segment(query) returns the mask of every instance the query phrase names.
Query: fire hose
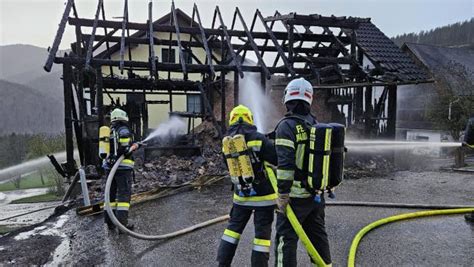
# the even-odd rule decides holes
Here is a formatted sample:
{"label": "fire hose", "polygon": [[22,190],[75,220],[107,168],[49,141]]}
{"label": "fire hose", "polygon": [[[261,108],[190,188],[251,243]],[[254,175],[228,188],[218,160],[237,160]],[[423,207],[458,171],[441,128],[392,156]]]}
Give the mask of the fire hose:
{"label": "fire hose", "polygon": [[112,168],[107,178],[105,189],[105,194],[104,207],[112,222],[118,227],[120,231],[138,239],[149,240],[160,240],[175,237],[186,234],[205,227],[218,223],[229,219],[229,215],[225,215],[197,224],[191,226],[177,231],[165,234],[159,235],[147,235],[135,232],[129,229],[122,224],[120,222],[116,217],[111,208],[110,203],[110,188],[116,172],[120,164],[124,158],[123,154],[115,163]]}
{"label": "fire hose", "polygon": [[[348,261],[348,266],[351,267],[355,266],[355,258],[358,246],[363,236],[373,229],[385,224],[397,221],[419,217],[439,215],[458,214],[463,213],[474,212],[474,208],[459,208],[451,209],[454,207],[463,207],[455,205],[448,205],[444,206],[440,205],[410,204],[382,203],[360,202],[348,202],[339,203],[331,203],[337,205],[388,207],[411,208],[452,208],[443,210],[424,211],[404,214],[393,216],[376,221],[368,225],[358,232],[353,241],[350,249]],[[104,207],[112,222],[123,232],[135,238],[146,240],[159,240],[166,239],[186,234],[194,231],[229,219],[229,215],[222,216],[170,233],[159,235],[147,235],[134,232],[123,225],[116,217],[110,205],[110,188],[119,165],[124,158],[123,154],[113,166],[107,178],[105,189],[105,196]],[[286,214],[297,235],[300,239],[314,262],[319,266],[327,266],[309,239],[301,225],[297,219],[290,205],[287,206]],[[272,168],[268,165],[265,165],[266,172],[274,190],[277,190],[276,178]]]}
{"label": "fire hose", "polygon": [[410,219],[414,218],[431,216],[442,215],[460,214],[465,213],[474,212],[474,208],[459,208],[455,209],[435,210],[426,211],[422,211],[410,213],[406,213],[388,217],[381,219],[371,223],[363,228],[357,233],[352,242],[349,253],[348,258],[348,267],[355,267],[355,259],[357,251],[358,246],[362,238],[370,231],[382,225],[398,221]]}

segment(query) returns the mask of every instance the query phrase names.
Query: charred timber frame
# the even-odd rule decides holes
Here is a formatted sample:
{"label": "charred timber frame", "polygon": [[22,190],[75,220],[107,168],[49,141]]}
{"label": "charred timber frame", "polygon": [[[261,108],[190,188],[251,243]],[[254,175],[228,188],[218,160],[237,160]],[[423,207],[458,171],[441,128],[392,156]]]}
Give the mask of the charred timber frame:
{"label": "charred timber frame", "polygon": [[156,79],[158,78],[155,59],[154,48],[154,41],[153,20],[153,11],[152,13],[153,7],[153,3],[151,0],[148,5],[148,27],[149,47],[149,56],[150,72],[150,76],[155,78]]}
{"label": "charred timber frame", "polygon": [[[271,74],[266,65],[262,57],[259,52],[258,48],[243,18],[239,9],[237,7],[235,11],[235,12],[239,18],[246,34],[248,38],[248,41],[253,49],[260,65],[261,65],[262,71],[264,73],[265,73],[267,79],[270,79],[271,75]],[[243,60],[245,57],[244,55]]]}
{"label": "charred timber frame", "polygon": [[[125,44],[125,33],[128,21],[128,0],[125,0],[124,5],[123,15],[122,22],[121,34],[120,43],[120,62],[119,67],[121,74],[123,74],[124,64]],[[107,51],[111,50],[108,47]]]}
{"label": "charred timber frame", "polygon": [[174,1],[172,3],[171,10],[173,22],[175,29],[176,37],[178,45],[178,50],[181,66],[184,77],[184,81],[188,79],[188,76],[186,68],[186,63],[184,59],[183,51],[183,47],[181,43],[180,33],[178,20],[177,17],[175,8]]}
{"label": "charred timber frame", "polygon": [[103,0],[99,0],[98,3],[95,15],[92,29],[91,38],[89,39],[87,51],[86,56],[86,64],[85,62],[86,69],[89,69],[90,67],[90,61],[92,56],[93,48],[93,44],[95,40],[95,35],[97,28],[99,18],[102,5],[103,5]]}
{"label": "charred timber frame", "polygon": [[225,41],[228,47],[228,49],[230,53],[236,68],[239,73],[240,77],[243,78],[244,76],[242,69],[241,63],[240,62],[237,58],[237,56],[231,43],[231,38],[227,29],[227,27],[224,22],[219,8],[218,5],[215,10],[215,12],[220,22],[220,26],[222,31],[217,30],[216,34],[217,32],[221,35],[225,36]]}
{"label": "charred timber frame", "polygon": [[201,36],[201,38],[206,54],[207,60],[209,67],[210,72],[212,77],[216,76],[215,75],[215,71],[213,66],[212,61],[211,53],[209,49],[209,45],[207,39],[206,34],[202,25],[202,24],[199,12],[196,4],[194,4],[193,11],[196,15],[197,20]]}
{"label": "charred timber frame", "polygon": [[[159,101],[154,104],[168,104],[173,112],[173,95],[201,95],[204,109],[221,135],[226,126],[226,77],[233,73],[234,86],[233,95],[235,104],[239,103],[239,79],[244,78],[244,72],[261,73],[262,87],[272,74],[282,74],[288,77],[305,77],[315,80],[315,89],[323,90],[328,89],[330,94],[340,94],[346,102],[350,97],[349,117],[361,122],[364,118],[366,134],[376,128],[381,118],[387,119],[387,136],[393,137],[395,133],[396,105],[396,86],[405,82],[399,81],[393,83],[375,79],[363,70],[359,55],[361,50],[357,47],[355,31],[363,19],[340,17],[326,17],[318,15],[300,15],[293,13],[282,15],[277,11],[270,17],[264,17],[258,9],[249,24],[245,21],[239,8],[235,8],[230,29],[225,25],[219,6],[215,8],[211,28],[203,26],[197,4],[193,5],[193,12],[190,24],[184,25],[179,17],[181,11],[172,3],[168,25],[153,22],[152,1],[148,3],[148,20],[144,23],[129,22],[128,0],[124,0],[122,21],[107,20],[105,16],[104,1],[98,0],[94,19],[79,18],[73,0],[68,0],[44,68],[49,73],[53,63],[63,64],[67,158],[67,167],[70,173],[74,170],[73,151],[73,140],[75,132],[82,164],[88,164],[85,147],[92,142],[92,137],[82,136],[87,130],[86,123],[86,104],[88,100],[97,110],[96,122],[103,125],[105,112],[103,93],[107,94],[113,104],[117,104],[110,94],[169,94],[169,101]],[[76,31],[76,42],[72,44],[74,54],[56,57],[66,24],[74,26]],[[155,55],[155,46],[177,47],[180,62],[174,63],[164,59],[160,63]],[[148,61],[133,60],[131,48],[138,45],[148,45]],[[213,112],[214,94],[220,92],[221,123],[219,126]],[[386,91],[373,107],[371,97],[374,86],[386,86]],[[248,51],[253,51],[258,64],[249,64],[245,59]],[[202,74],[202,81],[188,81],[188,73]],[[146,100],[142,109],[143,127],[147,128]],[[128,77],[116,77],[112,71],[116,66],[122,74],[127,70]],[[192,48],[205,50],[205,60],[199,58]],[[183,73],[183,79],[171,80],[171,72]],[[271,53],[276,56],[271,63],[265,62],[264,56]],[[284,27],[283,31],[274,30],[274,25],[279,21]],[[102,67],[110,68],[110,75],[103,78]],[[158,71],[168,72],[168,79],[160,79]],[[257,21],[263,24],[263,31],[254,31]],[[147,71],[148,77],[139,77],[134,71]],[[156,32],[169,34],[170,38],[158,38]],[[323,29],[323,33],[313,33],[311,26]],[[383,117],[384,105],[388,102],[388,115]],[[98,27],[104,30],[103,36],[95,33]],[[121,54],[118,60],[111,58],[117,51]],[[84,99],[84,92],[90,92],[90,99]],[[86,35],[82,33],[82,27],[90,29]],[[94,56],[105,45],[106,51]],[[336,28],[340,29],[339,35],[331,32]],[[183,40],[183,34],[189,34],[189,40]],[[341,69],[340,65],[349,65],[349,69]],[[192,57],[194,62],[188,63],[187,57]],[[128,58],[124,57],[128,46]],[[130,36],[130,31],[138,32]],[[303,26],[303,32],[297,32]],[[309,46],[307,42],[316,42]],[[70,16],[72,8],[74,15]]]}

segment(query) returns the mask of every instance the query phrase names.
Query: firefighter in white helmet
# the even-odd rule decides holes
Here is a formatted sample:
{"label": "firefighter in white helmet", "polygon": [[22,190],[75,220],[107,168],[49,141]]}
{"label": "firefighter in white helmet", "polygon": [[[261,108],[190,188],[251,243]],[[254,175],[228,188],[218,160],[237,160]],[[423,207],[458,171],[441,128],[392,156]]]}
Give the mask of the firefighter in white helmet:
{"label": "firefighter in white helmet", "polygon": [[277,204],[279,211],[276,224],[276,266],[297,266],[296,259],[296,253],[298,237],[285,214],[286,205],[291,205],[304,230],[314,246],[326,264],[331,264],[331,259],[327,234],[325,228],[325,204],[323,195],[319,202],[315,201],[307,186],[308,182],[308,172],[305,160],[308,149],[309,134],[307,125],[313,125],[317,123],[316,119],[310,112],[313,99],[313,89],[311,84],[303,78],[291,80],[285,89],[283,101],[287,109],[287,113],[277,126],[275,140],[278,162],[277,174],[278,192]]}
{"label": "firefighter in white helmet", "polygon": [[[111,127],[110,128],[110,152],[106,155],[103,166],[107,174],[120,156],[125,154],[125,159],[120,163],[111,186],[110,194],[111,206],[118,220],[129,229],[133,229],[133,225],[128,223],[128,212],[130,205],[132,180],[134,164],[131,152],[132,152],[138,148],[137,144],[133,143],[133,135],[128,124],[128,116],[126,112],[116,107],[110,114]],[[114,230],[115,227],[106,212],[104,214],[105,218],[105,222],[110,230]]]}

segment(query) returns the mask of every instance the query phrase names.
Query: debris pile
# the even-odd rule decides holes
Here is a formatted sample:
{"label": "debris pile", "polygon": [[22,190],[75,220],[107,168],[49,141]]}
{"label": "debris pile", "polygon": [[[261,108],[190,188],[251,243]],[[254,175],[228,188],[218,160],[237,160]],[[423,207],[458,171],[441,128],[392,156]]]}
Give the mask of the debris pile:
{"label": "debris pile", "polygon": [[174,155],[167,157],[161,157],[144,163],[141,167],[136,170],[136,181],[134,184],[134,192],[144,192],[159,187],[172,187],[181,185],[192,181],[203,176],[207,176],[226,175],[226,170],[220,149],[220,142],[214,126],[209,122],[205,121],[195,129],[197,144],[202,147],[202,156],[182,157]]}
{"label": "debris pile", "polygon": [[387,156],[370,154],[371,155],[356,153],[358,154],[347,154],[345,170],[345,179],[355,179],[377,177],[382,177],[394,171],[395,167],[393,163]]}

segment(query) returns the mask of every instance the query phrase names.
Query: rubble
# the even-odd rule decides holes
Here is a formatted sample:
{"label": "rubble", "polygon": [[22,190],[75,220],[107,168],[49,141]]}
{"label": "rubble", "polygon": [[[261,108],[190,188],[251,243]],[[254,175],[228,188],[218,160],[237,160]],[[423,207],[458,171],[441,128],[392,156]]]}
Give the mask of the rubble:
{"label": "rubble", "polygon": [[396,168],[393,163],[387,155],[379,154],[368,154],[351,153],[347,154],[344,172],[345,174],[344,179],[359,179],[364,178],[383,177],[387,175],[392,172],[394,172]]}
{"label": "rubble", "polygon": [[197,145],[202,147],[202,156],[182,157],[174,155],[167,157],[162,157],[146,162],[139,168],[135,172],[135,182],[132,189],[137,193],[147,191],[159,187],[173,187],[188,183],[202,176],[209,176],[224,175],[227,173],[223,159],[221,154],[220,141],[215,129],[212,123],[205,121],[195,129]]}

